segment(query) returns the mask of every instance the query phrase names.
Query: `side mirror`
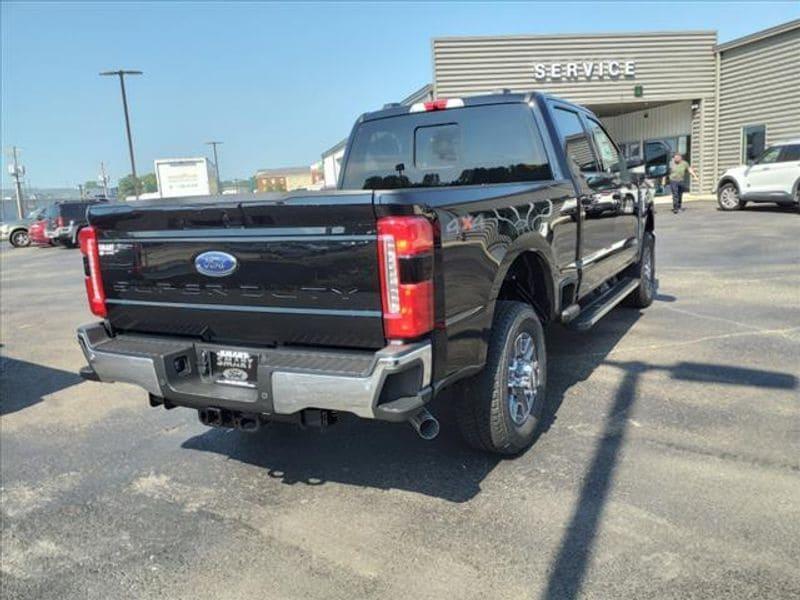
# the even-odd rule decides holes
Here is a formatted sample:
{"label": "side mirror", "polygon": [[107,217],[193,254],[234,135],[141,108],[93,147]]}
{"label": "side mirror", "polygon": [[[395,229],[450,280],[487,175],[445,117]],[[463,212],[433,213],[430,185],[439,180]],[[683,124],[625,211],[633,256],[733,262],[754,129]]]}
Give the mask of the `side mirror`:
{"label": "side mirror", "polygon": [[659,142],[649,142],[646,148],[646,152],[649,156],[645,162],[645,176],[649,178],[658,178],[666,176],[669,171],[670,158],[672,154],[672,150],[666,143],[658,141]]}

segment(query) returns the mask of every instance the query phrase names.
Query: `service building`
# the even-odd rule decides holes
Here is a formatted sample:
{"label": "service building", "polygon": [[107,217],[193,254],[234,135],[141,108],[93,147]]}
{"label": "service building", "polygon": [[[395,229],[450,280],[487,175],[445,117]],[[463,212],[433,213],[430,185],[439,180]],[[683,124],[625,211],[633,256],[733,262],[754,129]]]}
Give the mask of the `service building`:
{"label": "service building", "polygon": [[700,174],[700,183],[692,191],[711,192],[721,172],[755,157],[770,143],[800,136],[800,19],[723,44],[718,44],[717,31],[688,31],[606,34],[527,35],[435,38],[432,42],[434,83],[433,95],[440,98],[467,96],[505,89],[513,91],[542,90],[586,106],[601,117],[609,131],[629,156],[645,156],[649,141],[660,140],[686,155]]}

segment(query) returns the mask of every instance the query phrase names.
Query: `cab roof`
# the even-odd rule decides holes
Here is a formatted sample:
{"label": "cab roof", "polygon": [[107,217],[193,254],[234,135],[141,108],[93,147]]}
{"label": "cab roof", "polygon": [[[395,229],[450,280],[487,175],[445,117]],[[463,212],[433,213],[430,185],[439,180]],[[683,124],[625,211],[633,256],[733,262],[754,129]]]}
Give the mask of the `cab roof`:
{"label": "cab roof", "polygon": [[422,102],[411,105],[396,104],[388,105],[380,110],[362,114],[357,122],[369,121],[408,114],[416,111],[413,107],[423,104],[430,104],[434,102],[443,102],[447,100],[457,100],[462,103],[459,107],[470,107],[486,105],[499,104],[530,103],[538,98],[543,99],[556,100],[560,103],[568,105],[578,110],[591,114],[589,110],[583,107],[545,93],[536,91],[522,92],[513,92],[504,90],[483,95],[466,96],[462,98],[440,98],[431,102]]}

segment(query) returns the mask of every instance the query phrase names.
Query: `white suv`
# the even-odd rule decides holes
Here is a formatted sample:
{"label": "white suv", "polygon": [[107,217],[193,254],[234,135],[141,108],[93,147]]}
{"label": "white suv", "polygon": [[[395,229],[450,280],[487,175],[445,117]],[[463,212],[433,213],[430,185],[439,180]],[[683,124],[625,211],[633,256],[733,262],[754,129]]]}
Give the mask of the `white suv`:
{"label": "white suv", "polygon": [[770,146],[750,165],[744,165],[729,169],[722,176],[717,186],[718,203],[722,210],[736,210],[744,207],[747,202],[772,202],[780,204],[794,204],[800,206],[800,138]]}

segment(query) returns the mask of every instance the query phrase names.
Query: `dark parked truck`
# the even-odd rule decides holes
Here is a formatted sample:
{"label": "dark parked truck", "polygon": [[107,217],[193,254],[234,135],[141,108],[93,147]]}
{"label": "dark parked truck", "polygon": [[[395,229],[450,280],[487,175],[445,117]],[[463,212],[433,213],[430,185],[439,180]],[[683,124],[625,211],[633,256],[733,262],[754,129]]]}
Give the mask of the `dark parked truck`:
{"label": "dark parked truck", "polygon": [[435,437],[439,424],[424,407],[433,398],[458,382],[452,398],[465,439],[476,447],[498,453],[518,453],[531,444],[546,398],[547,356],[543,327],[556,322],[587,329],[619,302],[646,308],[655,291],[653,209],[635,161],[625,161],[597,118],[587,110],[543,94],[500,94],[389,107],[360,117],[351,134],[338,191],[290,193],[277,199],[254,195],[92,207],[80,236],[90,308],[102,321],[79,328],[78,339],[89,365],[81,372],[89,380],[129,382],[146,389],[152,406],[195,408],[206,425],[254,430],[266,422],[290,421],[306,425],[327,425],[342,411],[370,419],[411,423],[423,438]]}

